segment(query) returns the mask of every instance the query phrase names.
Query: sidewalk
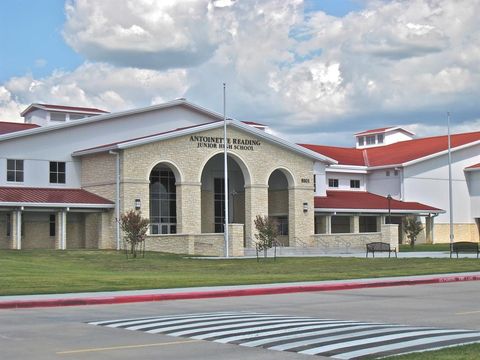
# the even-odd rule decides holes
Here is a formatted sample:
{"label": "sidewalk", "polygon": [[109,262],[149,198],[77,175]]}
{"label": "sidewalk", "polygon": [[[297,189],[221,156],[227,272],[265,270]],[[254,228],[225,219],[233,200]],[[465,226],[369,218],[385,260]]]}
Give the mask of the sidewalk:
{"label": "sidewalk", "polygon": [[103,292],[54,294],[36,295],[0,296],[0,309],[46,307],[84,305],[119,304],[124,303],[158,301],[207,298],[241,296],[283,294],[300,292],[333,291],[366,288],[440,283],[464,281],[480,281],[480,272],[443,274],[416,276],[343,280],[307,282],[228,286],[162,289]]}

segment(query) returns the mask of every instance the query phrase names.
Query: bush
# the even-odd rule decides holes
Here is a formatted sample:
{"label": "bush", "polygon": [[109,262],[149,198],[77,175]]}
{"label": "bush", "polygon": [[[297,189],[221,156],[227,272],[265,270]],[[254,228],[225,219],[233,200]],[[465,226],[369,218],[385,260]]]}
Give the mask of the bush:
{"label": "bush", "polygon": [[136,258],[137,256],[137,251],[139,247],[145,240],[148,229],[149,223],[149,219],[143,218],[140,211],[130,210],[121,215],[120,221],[120,225],[122,230],[124,234],[124,241],[128,244],[129,250],[133,257]]}

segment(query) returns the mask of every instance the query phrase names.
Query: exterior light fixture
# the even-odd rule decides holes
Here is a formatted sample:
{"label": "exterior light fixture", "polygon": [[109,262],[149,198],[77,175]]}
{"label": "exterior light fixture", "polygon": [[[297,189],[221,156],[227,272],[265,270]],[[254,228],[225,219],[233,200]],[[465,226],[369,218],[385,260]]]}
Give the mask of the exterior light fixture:
{"label": "exterior light fixture", "polygon": [[139,198],[135,199],[135,210],[140,210],[141,208],[141,199],[137,199]]}
{"label": "exterior light fixture", "polygon": [[305,214],[308,210],[308,203],[306,202],[304,203],[303,204],[303,211]]}

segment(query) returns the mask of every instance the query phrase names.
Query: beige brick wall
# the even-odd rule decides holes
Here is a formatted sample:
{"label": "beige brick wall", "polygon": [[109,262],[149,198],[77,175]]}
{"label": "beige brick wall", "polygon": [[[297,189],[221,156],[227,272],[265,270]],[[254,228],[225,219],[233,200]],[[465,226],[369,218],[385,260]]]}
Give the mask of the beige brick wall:
{"label": "beige brick wall", "polygon": [[66,241],[66,249],[80,249],[85,248],[85,222],[84,215],[80,213],[67,213],[67,218]]}
{"label": "beige brick wall", "polygon": [[[454,224],[453,228],[454,236],[454,241],[466,241],[479,242],[479,232],[477,224]],[[433,230],[434,234],[434,243],[450,243],[450,228],[449,224],[440,224],[436,223]]]}
{"label": "beige brick wall", "polygon": [[11,236],[7,237],[7,219],[6,215],[11,213],[4,212],[0,212],[0,249],[10,249],[12,245],[11,244]]}
{"label": "beige brick wall", "polygon": [[55,249],[55,237],[50,237],[49,226],[49,213],[36,213],[22,212],[23,222],[22,249]]}

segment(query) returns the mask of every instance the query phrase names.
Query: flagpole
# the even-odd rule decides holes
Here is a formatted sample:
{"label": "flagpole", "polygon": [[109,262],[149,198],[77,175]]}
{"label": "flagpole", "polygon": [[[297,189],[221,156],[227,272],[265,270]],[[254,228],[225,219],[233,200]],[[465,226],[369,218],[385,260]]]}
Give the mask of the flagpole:
{"label": "flagpole", "polygon": [[225,246],[224,253],[226,258],[230,257],[229,256],[229,231],[228,227],[229,209],[228,179],[227,154],[228,156],[227,148],[228,144],[227,143],[227,132],[226,109],[226,85],[227,84],[223,83],[223,94],[224,128],[224,142],[223,140],[224,148],[224,203],[225,207],[224,212],[225,212],[224,235],[224,242]]}
{"label": "flagpole", "polygon": [[450,122],[450,114],[451,113],[447,112],[447,117],[448,139],[448,157],[449,189],[449,214],[450,236],[450,249],[452,249],[452,245],[454,240],[453,221],[453,205],[452,182],[452,172],[451,165],[452,161],[451,156],[451,145]]}

